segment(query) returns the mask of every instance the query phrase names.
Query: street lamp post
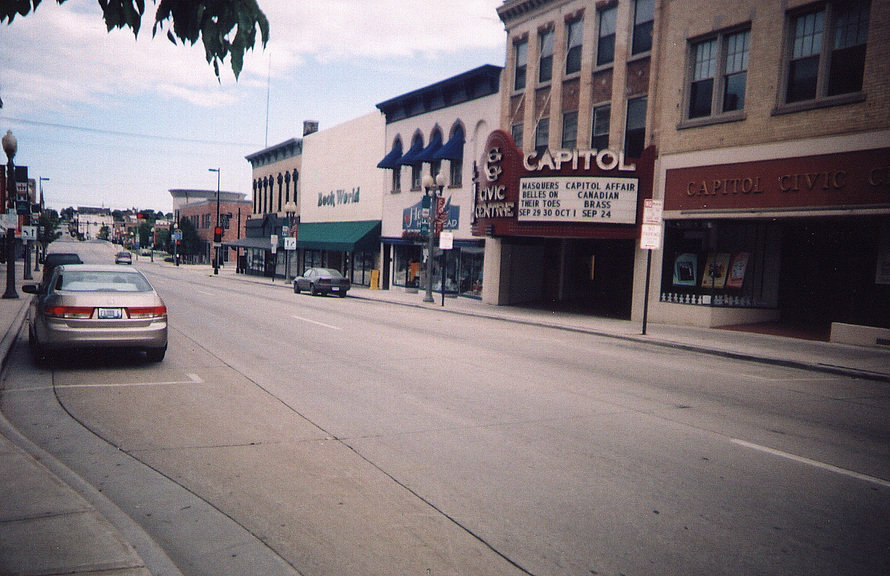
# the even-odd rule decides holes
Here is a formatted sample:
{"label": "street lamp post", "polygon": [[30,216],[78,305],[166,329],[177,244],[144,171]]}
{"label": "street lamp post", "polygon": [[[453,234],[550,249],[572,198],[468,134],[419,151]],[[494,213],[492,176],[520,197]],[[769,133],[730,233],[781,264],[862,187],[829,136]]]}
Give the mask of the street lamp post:
{"label": "street lamp post", "polygon": [[44,181],[50,181],[50,178],[44,177],[39,177],[39,191],[40,191],[38,219],[36,229],[35,254],[35,264],[34,271],[39,271],[40,251],[42,247],[40,229],[40,218],[42,217],[44,209],[44,199],[43,188],[42,186]]}
{"label": "street lamp post", "polygon": [[[427,195],[430,199],[428,221],[427,246],[428,250],[426,272],[426,293],[422,302],[430,303],[435,302],[432,295],[433,245],[433,238],[435,230],[435,225],[438,209],[438,198],[447,183],[444,174],[440,173],[434,179],[432,175],[426,175],[423,179],[423,185]],[[442,280],[444,289],[444,271]]]}
{"label": "street lamp post", "polygon": [[[10,207],[14,209],[15,203],[16,185],[15,180],[15,169],[13,159],[17,151],[17,140],[9,129],[4,137],[2,137],[2,147],[8,159],[6,170],[7,170],[7,202]],[[15,289],[15,228],[11,227],[7,230],[6,239],[6,245],[7,253],[6,260],[7,266],[6,289],[2,297],[4,299],[14,299],[19,297]]]}
{"label": "street lamp post", "polygon": [[[220,222],[220,168],[210,168],[208,171],[217,173],[217,182],[216,205],[216,216],[215,229],[220,227]],[[214,274],[218,276],[219,270],[219,261],[220,251],[219,246],[214,246]]]}

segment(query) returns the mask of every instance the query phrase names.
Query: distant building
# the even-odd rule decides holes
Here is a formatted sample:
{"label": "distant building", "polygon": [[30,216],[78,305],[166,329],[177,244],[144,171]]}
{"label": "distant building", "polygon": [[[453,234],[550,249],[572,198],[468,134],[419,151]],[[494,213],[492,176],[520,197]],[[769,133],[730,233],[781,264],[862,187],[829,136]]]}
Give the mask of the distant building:
{"label": "distant building", "polygon": [[[174,204],[174,222],[178,224],[184,220],[189,221],[195,229],[201,242],[202,247],[201,254],[190,256],[192,263],[212,263],[213,230],[216,226],[217,204],[217,194],[215,190],[174,189],[170,191]],[[247,219],[251,210],[251,201],[246,199],[246,194],[233,192],[219,192],[219,222],[223,232],[223,245],[221,249],[221,262],[227,262],[232,259],[227,244],[244,237]]]}
{"label": "distant building", "polygon": [[76,220],[77,232],[85,239],[98,239],[103,228],[107,229],[107,239],[111,240],[113,236],[114,224],[114,220],[110,208],[103,208],[79,206],[77,209]]}

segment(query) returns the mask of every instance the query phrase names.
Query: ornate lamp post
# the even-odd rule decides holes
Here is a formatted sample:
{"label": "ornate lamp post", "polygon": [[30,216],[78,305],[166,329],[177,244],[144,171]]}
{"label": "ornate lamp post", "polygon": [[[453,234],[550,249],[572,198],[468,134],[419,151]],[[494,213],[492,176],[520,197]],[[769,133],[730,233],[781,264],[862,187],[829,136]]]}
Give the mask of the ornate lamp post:
{"label": "ornate lamp post", "polygon": [[[295,216],[298,208],[295,202],[291,200],[285,203],[284,209],[288,220],[288,237],[294,237],[294,226]],[[286,268],[285,277],[286,281],[290,281],[290,277],[289,273],[291,257],[293,251],[285,249],[286,263]]]}
{"label": "ornate lamp post", "polygon": [[[15,177],[15,169],[13,159],[17,151],[17,140],[9,129],[4,137],[2,137],[2,147],[8,159],[6,170],[7,170],[7,202],[10,207],[14,209],[15,203],[16,188]],[[15,228],[8,228],[6,236],[6,244],[7,254],[6,258],[7,268],[6,289],[2,297],[5,299],[13,299],[19,297],[15,289]]]}
{"label": "ornate lamp post", "polygon": [[[426,175],[423,179],[423,186],[430,201],[428,221],[427,248],[428,248],[426,272],[426,293],[422,302],[432,303],[434,301],[432,294],[432,271],[433,249],[433,238],[435,230],[435,224],[438,208],[438,199],[443,189],[447,184],[444,174],[440,173],[434,179],[432,175]],[[444,271],[442,280],[444,289]]]}
{"label": "ornate lamp post", "polygon": [[34,271],[39,271],[40,253],[42,246],[40,228],[40,218],[43,216],[44,206],[43,181],[50,181],[50,178],[40,176],[39,181],[40,196],[39,201],[39,210],[36,231],[35,254],[35,264]]}

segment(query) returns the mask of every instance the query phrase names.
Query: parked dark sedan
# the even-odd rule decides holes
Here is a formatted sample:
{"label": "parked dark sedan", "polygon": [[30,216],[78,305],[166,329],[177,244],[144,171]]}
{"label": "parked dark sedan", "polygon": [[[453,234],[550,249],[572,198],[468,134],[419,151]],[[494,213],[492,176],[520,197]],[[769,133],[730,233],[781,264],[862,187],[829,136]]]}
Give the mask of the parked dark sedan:
{"label": "parked dark sedan", "polygon": [[78,264],[83,263],[80,257],[77,253],[68,253],[54,252],[46,255],[43,260],[44,265],[41,285],[45,285],[49,279],[55,267],[66,264]]}
{"label": "parked dark sedan", "polygon": [[345,297],[351,286],[350,281],[335,269],[323,268],[310,268],[305,271],[303,275],[295,278],[293,282],[293,287],[294,293],[298,293],[302,291],[307,291],[314,295],[323,295],[334,293],[341,297]]}

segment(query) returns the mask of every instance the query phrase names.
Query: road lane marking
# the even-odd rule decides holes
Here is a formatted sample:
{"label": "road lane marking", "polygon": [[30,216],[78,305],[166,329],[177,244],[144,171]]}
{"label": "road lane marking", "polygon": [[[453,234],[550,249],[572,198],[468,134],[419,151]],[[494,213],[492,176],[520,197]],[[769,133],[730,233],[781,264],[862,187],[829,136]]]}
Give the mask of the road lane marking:
{"label": "road lane marking", "polygon": [[341,330],[340,327],[312,320],[294,315],[291,316],[291,317],[298,320],[328,328],[334,330]]}
{"label": "road lane marking", "polygon": [[731,439],[732,443],[745,447],[819,468],[836,473],[882,486],[890,489],[890,481],[860,473],[815,460],[796,455],[738,439]]}
{"label": "road lane marking", "polygon": [[188,373],[187,375],[190,379],[192,381],[196,383],[204,383],[204,381],[199,375],[192,373]]}
{"label": "road lane marking", "polygon": [[217,295],[215,293],[202,290],[197,290],[197,292],[206,295],[213,296]]}

